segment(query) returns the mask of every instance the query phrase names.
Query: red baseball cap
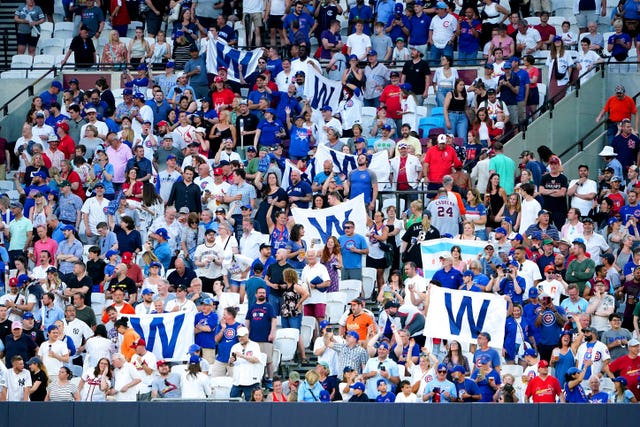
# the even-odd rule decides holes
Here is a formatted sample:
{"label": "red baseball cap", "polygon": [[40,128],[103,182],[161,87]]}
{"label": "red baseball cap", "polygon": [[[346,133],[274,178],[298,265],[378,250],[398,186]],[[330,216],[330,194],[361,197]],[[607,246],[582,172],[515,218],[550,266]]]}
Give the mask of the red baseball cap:
{"label": "red baseball cap", "polygon": [[61,121],[56,124],[56,126],[62,129],[66,132],[67,132],[71,129],[70,128],[67,122]]}
{"label": "red baseball cap", "polygon": [[124,264],[128,264],[132,261],[133,255],[131,252],[124,252],[121,257],[122,261]]}
{"label": "red baseball cap", "polygon": [[9,286],[12,287],[17,287],[18,285],[18,281],[17,277],[13,277],[9,279]]}
{"label": "red baseball cap", "polygon": [[222,168],[217,167],[219,168],[214,168],[214,175],[221,175],[219,176],[223,175],[223,171]]}
{"label": "red baseball cap", "polygon": [[549,367],[549,362],[545,360],[540,360],[538,364],[539,369],[540,368],[544,368]]}

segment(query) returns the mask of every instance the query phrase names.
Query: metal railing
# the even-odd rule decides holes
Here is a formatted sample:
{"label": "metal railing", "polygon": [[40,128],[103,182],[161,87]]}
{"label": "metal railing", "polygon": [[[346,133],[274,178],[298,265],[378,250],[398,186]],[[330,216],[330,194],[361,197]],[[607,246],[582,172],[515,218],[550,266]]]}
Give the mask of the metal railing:
{"label": "metal railing", "polygon": [[32,83],[28,85],[1,106],[0,107],[0,118],[4,117],[9,115],[9,105],[16,100],[26,92],[28,97],[34,96],[35,86],[45,79],[52,78],[48,76],[52,73],[54,78],[57,74],[57,70],[55,66],[48,69],[47,73],[41,76]]}
{"label": "metal railing", "polygon": [[[607,122],[608,121],[604,120],[598,123],[583,136],[574,143],[568,147],[562,153],[558,154],[561,159],[568,154],[577,147],[577,152],[583,151],[587,141],[592,142],[600,138],[606,132],[607,126]],[[599,134],[595,138],[591,138],[593,134],[604,127],[604,132]],[[640,96],[640,92],[637,92],[632,98],[636,104],[638,99]]]}

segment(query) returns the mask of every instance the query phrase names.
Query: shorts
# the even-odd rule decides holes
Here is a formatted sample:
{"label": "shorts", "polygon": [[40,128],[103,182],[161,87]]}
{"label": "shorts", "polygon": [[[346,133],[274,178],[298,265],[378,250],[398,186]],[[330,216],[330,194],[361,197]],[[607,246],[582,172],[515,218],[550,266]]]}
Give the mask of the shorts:
{"label": "shorts", "polygon": [[38,43],[39,37],[35,37],[30,34],[24,34],[18,33],[17,36],[17,44],[23,46],[36,47]]}
{"label": "shorts", "polygon": [[384,257],[379,259],[373,258],[369,256],[367,256],[366,261],[366,266],[370,268],[381,269],[385,269],[388,267],[388,263]]}
{"label": "shorts", "polygon": [[539,90],[537,86],[534,88],[530,87],[529,91],[529,95],[527,99],[527,105],[530,106],[536,106],[536,108],[539,104]]}
{"label": "shorts", "polygon": [[210,366],[210,376],[212,377],[227,376],[232,377],[233,373],[233,367],[226,363],[221,362],[216,360],[212,366]]}
{"label": "shorts", "polygon": [[158,16],[153,13],[148,13],[146,17],[146,30],[148,34],[157,34],[160,30],[163,21],[162,20],[162,16]]}
{"label": "shorts", "polygon": [[273,344],[269,342],[258,342],[259,346],[262,353],[266,354],[267,358],[267,363],[272,363],[273,348]]}
{"label": "shorts", "polygon": [[268,27],[271,29],[283,29],[283,16],[281,15],[269,15],[267,22],[268,22]]}
{"label": "shorts", "polygon": [[207,348],[202,348],[202,356],[210,365],[210,366],[214,364],[215,362],[215,357],[216,353],[215,349]]}
{"label": "shorts", "polygon": [[232,287],[237,287],[235,288],[244,287],[246,283],[246,281],[240,281],[229,279],[229,285]]}
{"label": "shorts", "polygon": [[282,317],[281,315],[281,324],[282,328],[292,328],[300,330],[301,328],[302,321],[303,315],[298,315],[300,316],[290,317]]}
{"label": "shorts", "polygon": [[326,313],[326,304],[322,303],[317,303],[319,304],[308,304],[303,306],[305,316],[311,316],[317,318],[324,318]]}
{"label": "shorts", "polygon": [[253,23],[254,27],[260,28],[264,25],[263,23],[262,14],[263,13],[259,12],[257,13],[253,13],[245,14],[244,17],[245,28],[248,28],[247,22]]}
{"label": "shorts", "polygon": [[342,275],[341,279],[344,280],[362,280],[362,268],[343,268],[342,273]]}
{"label": "shorts", "polygon": [[591,11],[585,11],[579,12],[576,16],[575,14],[576,22],[578,28],[587,28],[588,22],[592,22],[599,23],[599,15],[595,13],[595,9]]}

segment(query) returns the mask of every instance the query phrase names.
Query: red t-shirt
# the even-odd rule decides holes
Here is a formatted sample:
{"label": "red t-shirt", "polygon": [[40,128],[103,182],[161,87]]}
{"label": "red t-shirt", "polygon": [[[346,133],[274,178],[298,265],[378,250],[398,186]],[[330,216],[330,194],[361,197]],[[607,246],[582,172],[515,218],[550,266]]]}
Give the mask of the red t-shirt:
{"label": "red t-shirt", "polygon": [[526,396],[531,398],[533,403],[556,403],[556,397],[560,395],[562,391],[559,381],[553,376],[549,375],[544,381],[539,375],[528,382],[526,390]]}
{"label": "red t-shirt", "polygon": [[401,105],[401,89],[397,86],[393,85],[389,85],[384,88],[380,97],[380,102],[385,104],[387,111],[387,117],[394,119],[399,119],[402,117],[401,112],[402,112]]}
{"label": "red t-shirt", "polygon": [[74,185],[72,184],[76,182],[79,184],[77,189],[75,190],[72,189],[72,192],[80,197],[83,201],[86,199],[86,195],[84,190],[82,186],[82,182],[80,177],[77,172],[73,171],[69,173],[69,175],[65,178],[70,184]]}
{"label": "red t-shirt", "polygon": [[235,97],[234,92],[226,88],[221,91],[217,91],[213,92],[211,96],[212,100],[213,107],[218,113],[220,110],[219,106],[224,104],[227,105],[231,105]]}
{"label": "red t-shirt", "polygon": [[631,116],[637,114],[637,108],[634,101],[630,96],[626,96],[621,100],[615,96],[611,96],[607,101],[603,110],[609,114],[609,120],[615,122],[619,122],[626,118],[631,119]]}
{"label": "red t-shirt", "polygon": [[627,388],[633,392],[635,397],[640,400],[640,389],[638,389],[638,378],[640,375],[640,357],[636,357],[635,359],[631,359],[627,354],[618,358],[609,364],[610,371],[627,379],[628,383]]}
{"label": "red t-shirt", "polygon": [[429,163],[429,168],[427,176],[430,183],[442,183],[443,176],[450,174],[452,171],[452,167],[458,167],[463,165],[458,158],[454,148],[450,146],[446,146],[444,150],[440,150],[438,146],[435,146],[428,149],[424,157],[423,163]]}
{"label": "red t-shirt", "polygon": [[65,135],[65,136],[61,138],[59,144],[58,149],[63,152],[67,160],[72,158],[75,154],[75,143],[73,139],[69,135]]}
{"label": "red t-shirt", "polygon": [[406,164],[408,157],[399,157],[400,161],[398,174],[397,181],[397,190],[409,190],[409,184],[407,183]]}

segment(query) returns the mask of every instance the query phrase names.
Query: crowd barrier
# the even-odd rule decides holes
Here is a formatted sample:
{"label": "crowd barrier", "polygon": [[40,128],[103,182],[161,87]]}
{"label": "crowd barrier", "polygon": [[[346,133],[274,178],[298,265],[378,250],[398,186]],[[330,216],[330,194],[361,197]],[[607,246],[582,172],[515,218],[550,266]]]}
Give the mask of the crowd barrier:
{"label": "crowd barrier", "polygon": [[494,427],[512,423],[520,427],[548,427],[563,426],[599,427],[633,425],[639,420],[640,405],[564,404],[549,405],[517,404],[411,404],[347,403],[320,404],[296,403],[283,404],[261,403],[183,402],[169,402],[125,403],[59,403],[51,402],[7,403],[0,405],[0,426],[39,426],[46,425],[58,427],[157,427],[220,425],[276,427],[301,425],[305,427],[402,426],[418,426],[433,425],[463,427]]}

